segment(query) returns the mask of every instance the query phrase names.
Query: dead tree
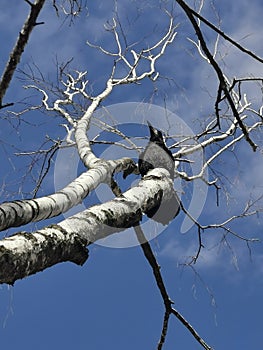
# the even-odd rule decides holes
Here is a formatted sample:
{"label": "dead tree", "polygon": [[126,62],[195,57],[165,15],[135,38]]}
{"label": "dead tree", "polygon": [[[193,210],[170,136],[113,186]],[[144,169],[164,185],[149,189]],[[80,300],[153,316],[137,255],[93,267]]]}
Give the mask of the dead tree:
{"label": "dead tree", "polygon": [[[54,91],[38,79],[32,78],[32,83],[26,85],[26,89],[37,93],[41,101],[40,105],[8,113],[18,116],[24,115],[34,108],[40,108],[44,113],[61,116],[66,134],[63,141],[57,139],[45,155],[51,159],[55,151],[64,147],[76,148],[79,158],[86,170],[65,187],[56,192],[46,196],[5,202],[0,205],[0,227],[2,231],[12,227],[20,227],[28,223],[50,219],[66,212],[80,203],[101,184],[106,184],[117,197],[112,200],[98,205],[92,206],[77,214],[58,222],[54,219],[54,223],[34,232],[20,231],[0,241],[0,283],[14,284],[15,281],[64,261],[71,261],[80,265],[84,264],[88,257],[87,247],[98,240],[133,226],[146,258],[151,267],[164,302],[165,310],[162,332],[158,346],[161,350],[165,340],[170,315],[175,315],[205,349],[212,349],[198,334],[188,321],[174,308],[162,278],[159,267],[150,245],[140,225],[143,215],[163,201],[169,201],[169,197],[174,190],[168,171],[162,168],[152,169],[134,186],[123,193],[114,177],[117,173],[123,173],[125,178],[132,173],[138,175],[137,163],[129,156],[116,159],[104,159],[95,155],[93,145],[98,140],[89,138],[88,131],[96,124],[103,130],[108,130],[129,143],[129,147],[139,153],[140,147],[134,143],[114,125],[96,118],[94,113],[111,94],[125,85],[138,85],[150,80],[154,85],[162,76],[157,67],[169,50],[169,46],[176,45],[177,25],[172,14],[167,11],[168,24],[165,33],[156,41],[143,48],[136,44],[129,46],[123,36],[121,24],[117,16],[104,28],[114,36],[115,52],[89,42],[87,44],[113,60],[111,75],[105,79],[104,87],[99,94],[93,94],[89,84],[87,71],[61,71],[61,87]],[[190,7],[183,1],[175,1],[189,20],[196,35],[196,39],[190,39],[200,55],[214,71],[218,82],[218,88],[212,115],[204,124],[202,132],[195,135],[177,135],[175,143],[170,146],[175,162],[175,177],[187,183],[200,179],[209,187],[214,187],[218,193],[220,180],[215,176],[211,179],[207,178],[207,169],[213,169],[213,164],[221,155],[231,150],[244,139],[254,153],[259,148],[252,136],[262,127],[263,121],[262,113],[263,106],[255,104],[243,88],[243,84],[257,82],[262,85],[263,77],[252,77],[228,78],[217,60],[217,40],[213,53],[208,47],[203,32],[202,25],[207,26],[218,35],[218,39],[224,39],[252,58],[262,63],[262,59],[240,45],[201,15],[202,4],[197,10]],[[1,107],[8,107],[10,103],[3,104],[3,100],[33,28],[38,24],[36,20],[45,1],[37,1],[33,4],[27,0],[32,10],[19,36],[1,79],[0,86]],[[224,234],[230,234],[248,243],[256,241],[256,238],[249,238],[229,228],[229,224],[236,219],[258,214],[260,210],[255,207],[255,202],[247,202],[242,212],[219,223],[202,224],[188,212],[182,195],[181,209],[193,222],[197,230],[198,243],[195,256],[190,257],[188,264],[195,264],[203,247],[202,235],[205,230],[219,229]],[[206,157],[200,169],[195,174],[182,164],[191,164],[197,152],[208,150],[212,145],[218,145],[216,151]],[[75,6],[80,4],[76,1],[69,1],[71,15],[75,14]],[[39,177],[36,194],[48,170]],[[53,1],[54,8],[58,12],[58,1]],[[66,5],[62,5],[63,11],[67,14]],[[127,147],[124,143],[120,143],[120,147]],[[75,109],[78,113],[71,113]]]}

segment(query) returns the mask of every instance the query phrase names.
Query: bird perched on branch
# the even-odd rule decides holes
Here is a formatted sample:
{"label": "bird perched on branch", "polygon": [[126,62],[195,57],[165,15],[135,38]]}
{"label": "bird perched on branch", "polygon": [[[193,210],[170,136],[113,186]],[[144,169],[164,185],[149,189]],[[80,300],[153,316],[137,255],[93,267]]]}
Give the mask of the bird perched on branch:
{"label": "bird perched on branch", "polygon": [[[173,182],[174,177],[174,159],[172,154],[170,150],[168,149],[161,131],[155,128],[147,121],[149,127],[150,135],[150,139],[144,151],[139,155],[138,165],[139,171],[142,177],[146,175],[149,170],[156,168],[162,168],[167,169]],[[174,189],[167,201],[162,198],[156,198],[157,204],[152,208],[146,212],[147,216],[165,225],[169,223],[175,216],[177,216],[180,210],[180,201]]]}
{"label": "bird perched on branch", "polygon": [[147,121],[149,127],[150,133],[150,138],[149,142],[144,151],[140,154],[138,163],[140,175],[144,176],[150,170],[158,167],[167,169],[169,172],[172,179],[174,178],[174,161],[173,156],[171,152],[167,147],[165,143],[163,135],[161,131],[155,128]]}

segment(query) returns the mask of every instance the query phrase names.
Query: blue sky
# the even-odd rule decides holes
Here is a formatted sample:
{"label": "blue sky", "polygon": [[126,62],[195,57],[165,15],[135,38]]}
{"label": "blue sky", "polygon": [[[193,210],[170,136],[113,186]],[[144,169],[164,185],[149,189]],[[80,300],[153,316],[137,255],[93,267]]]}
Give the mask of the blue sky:
{"label": "blue sky", "polygon": [[[150,269],[139,247],[116,249],[94,244],[90,248],[90,258],[82,268],[69,263],[61,264],[16,283],[14,287],[0,286],[0,338],[2,348],[53,349],[103,350],[108,349],[155,349],[160,335],[163,315],[163,305]],[[262,243],[251,245],[251,255],[244,241],[229,236],[229,246],[221,242],[222,233],[217,230],[207,232],[204,236],[204,249],[194,270],[183,265],[187,258],[195,253],[197,248],[197,235],[195,227],[183,235],[180,230],[184,217],[182,212],[168,228],[152,241],[153,250],[160,264],[169,293],[177,308],[188,320],[208,343],[216,349],[262,349],[263,344],[261,307],[263,288]],[[89,4],[89,14],[70,26],[55,14],[49,1],[39,19],[46,23],[36,28],[26,49],[19,68],[26,71],[37,66],[47,79],[56,82],[56,60],[66,63],[73,56],[72,69],[87,70],[92,89],[97,93],[105,84],[105,75],[109,74],[112,61],[86,45],[86,40],[112,48],[111,34],[104,32],[103,25],[113,16],[113,1],[97,1],[95,5]],[[190,24],[175,7],[179,25],[177,38],[158,67],[163,76],[170,75],[175,81],[168,84],[166,79],[157,84],[158,93],[153,95],[153,86],[148,82],[139,86],[126,86],[118,89],[104,102],[104,106],[126,102],[151,102],[164,107],[164,97],[167,108],[181,117],[197,132],[200,126],[197,120],[213,112],[213,98],[216,94],[216,83],[211,68],[200,59],[186,36],[195,37],[193,31],[187,32]],[[2,164],[0,171],[2,181],[1,192],[3,201],[27,196],[32,189],[37,170],[29,171],[32,158],[13,156],[14,152],[39,148],[47,135],[54,138],[65,136],[65,130],[60,125],[62,120],[53,115],[32,112],[23,116],[18,129],[18,119],[12,118],[10,122],[3,117],[0,121],[0,148]],[[220,193],[220,207],[215,206],[215,189],[209,191],[200,221],[206,223],[222,220],[241,211],[250,192],[255,197],[262,194],[262,159],[259,154],[252,154],[246,143],[241,143],[236,149],[239,161],[229,152],[217,164],[218,169],[231,180],[225,182],[229,196]],[[222,21],[222,29],[245,46],[263,56],[261,41],[263,6],[260,1],[236,1],[214,1]],[[120,17],[129,41],[133,42],[144,37],[146,43],[159,38],[167,19],[163,11],[157,14],[159,1],[120,1],[118,8]],[[0,3],[0,24],[3,46],[1,51],[0,70],[4,67],[8,55],[28,11],[28,5],[23,1],[15,3],[5,0]],[[221,61],[230,77],[237,75],[259,75],[263,68],[227,44],[219,42]],[[193,350],[201,348],[177,320],[172,318],[164,350],[181,349]],[[36,92],[21,89],[27,82],[22,72],[17,72],[6,98],[6,102],[16,101],[15,110],[21,110],[30,102],[39,103],[40,99]],[[248,221],[240,220],[234,226],[235,230],[250,237],[262,237],[262,218],[256,216]],[[54,174],[50,173],[38,195],[43,195],[54,191]],[[262,98],[254,84],[248,91],[248,95],[256,102]],[[203,13],[216,24],[216,16],[207,2]],[[185,203],[189,203],[191,191],[191,186],[185,188]],[[44,224],[38,223],[29,229],[40,228]],[[62,221],[62,216],[48,222]],[[138,18],[136,8],[142,9]],[[214,36],[209,37],[212,48]]]}

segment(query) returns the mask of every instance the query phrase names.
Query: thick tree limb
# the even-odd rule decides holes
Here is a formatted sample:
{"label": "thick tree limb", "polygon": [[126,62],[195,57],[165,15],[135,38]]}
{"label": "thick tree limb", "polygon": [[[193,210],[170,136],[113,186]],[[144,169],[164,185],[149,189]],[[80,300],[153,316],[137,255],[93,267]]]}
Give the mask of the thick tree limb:
{"label": "thick tree limb", "polygon": [[66,212],[73,207],[82,202],[83,199],[88,196],[88,194],[100,184],[107,181],[110,174],[123,170],[125,171],[127,167],[129,167],[132,161],[128,158],[123,158],[118,160],[106,162],[107,161],[102,161],[94,168],[82,174],[63,189],[53,194],[39,198],[13,201],[0,204],[0,232],[11,227],[18,227],[31,222],[35,222],[54,217]]}
{"label": "thick tree limb", "polygon": [[141,219],[142,213],[156,206],[159,197],[155,194],[161,191],[164,199],[170,195],[173,185],[168,173],[165,169],[154,169],[136,186],[123,194],[122,196],[108,202],[94,206],[71,217],[66,219],[55,225],[49,226],[32,233],[21,232],[0,241],[0,283],[6,283],[13,284],[15,280],[23,278],[63,261],[72,261],[79,264],[83,264],[86,258],[85,247],[99,239],[104,238],[114,233],[122,231],[137,224]]}
{"label": "thick tree limb", "polygon": [[34,233],[21,232],[7,238],[0,242],[0,283],[14,284],[16,280],[21,279],[27,276],[43,270],[55,264],[66,261],[70,261],[80,265],[84,264],[84,263],[88,257],[88,251],[86,248],[86,241],[82,239],[76,234],[69,234],[60,227],[56,225],[52,225]]}

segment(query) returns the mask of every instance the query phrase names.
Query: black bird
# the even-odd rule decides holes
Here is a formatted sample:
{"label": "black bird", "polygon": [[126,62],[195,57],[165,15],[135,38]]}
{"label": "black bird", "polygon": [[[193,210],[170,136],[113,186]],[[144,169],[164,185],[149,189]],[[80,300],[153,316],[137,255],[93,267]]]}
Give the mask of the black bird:
{"label": "black bird", "polygon": [[[156,168],[165,168],[169,173],[173,182],[174,176],[174,160],[173,156],[171,152],[167,147],[165,143],[163,135],[161,131],[155,128],[147,121],[149,127],[150,133],[150,139],[144,151],[139,155],[138,165],[139,171],[142,177],[146,175],[149,170]],[[165,225],[169,223],[175,216],[177,216],[180,210],[180,201],[175,191],[175,189],[171,194],[170,198],[165,201],[160,198],[155,198],[161,204],[158,204],[148,211],[146,213],[148,217],[152,218],[156,221],[161,223]]]}

